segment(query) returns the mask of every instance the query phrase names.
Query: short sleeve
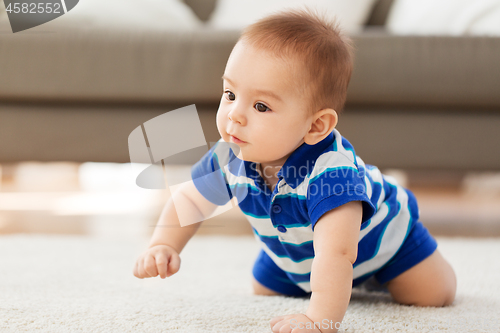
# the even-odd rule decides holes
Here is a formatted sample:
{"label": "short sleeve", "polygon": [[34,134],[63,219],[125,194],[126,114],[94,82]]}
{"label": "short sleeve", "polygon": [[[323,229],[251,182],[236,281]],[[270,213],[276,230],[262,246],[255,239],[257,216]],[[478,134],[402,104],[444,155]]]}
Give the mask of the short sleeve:
{"label": "short sleeve", "polygon": [[228,184],[224,169],[226,158],[224,158],[224,145],[220,145],[220,141],[210,149],[191,169],[191,176],[196,188],[209,201],[217,205],[225,205],[232,197],[232,193]]}
{"label": "short sleeve", "polygon": [[307,193],[307,204],[309,217],[311,221],[313,230],[318,220],[327,212],[340,206],[352,201],[362,201],[363,211],[362,223],[368,220],[375,214],[375,208],[367,195],[367,191],[365,181],[365,171],[362,167],[361,171],[356,164],[337,152],[334,159],[338,163],[331,163],[329,166],[319,170],[316,175],[312,175],[309,182]]}

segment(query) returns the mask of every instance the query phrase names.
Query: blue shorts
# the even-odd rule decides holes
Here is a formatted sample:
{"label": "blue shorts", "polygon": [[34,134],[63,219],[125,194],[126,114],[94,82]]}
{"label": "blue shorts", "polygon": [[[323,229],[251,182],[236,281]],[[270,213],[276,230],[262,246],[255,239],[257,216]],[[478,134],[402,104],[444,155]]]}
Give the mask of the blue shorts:
{"label": "blue shorts", "polygon": [[[376,271],[358,278],[353,281],[353,287],[362,283],[373,276],[381,285],[391,280],[419,263],[431,255],[437,249],[437,242],[423,225],[420,221],[413,224],[407,238],[399,250],[391,260],[381,268]],[[286,273],[277,266],[265,252],[261,250],[255,263],[253,269],[253,275],[257,281],[266,287],[279,293],[290,296],[302,297],[310,294],[299,287],[287,277]]]}

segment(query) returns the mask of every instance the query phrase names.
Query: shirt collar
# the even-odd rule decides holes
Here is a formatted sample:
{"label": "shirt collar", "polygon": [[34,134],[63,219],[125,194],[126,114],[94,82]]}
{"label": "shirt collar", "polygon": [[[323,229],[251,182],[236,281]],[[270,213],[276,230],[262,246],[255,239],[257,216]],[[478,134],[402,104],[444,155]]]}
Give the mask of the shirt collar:
{"label": "shirt collar", "polygon": [[332,146],[335,140],[336,139],[332,131],[325,139],[314,145],[309,145],[304,143],[294,151],[293,151],[277,174],[278,178],[283,178],[288,185],[294,189],[303,181],[305,177],[311,174],[314,167],[314,164],[320,155],[324,153],[328,148]]}

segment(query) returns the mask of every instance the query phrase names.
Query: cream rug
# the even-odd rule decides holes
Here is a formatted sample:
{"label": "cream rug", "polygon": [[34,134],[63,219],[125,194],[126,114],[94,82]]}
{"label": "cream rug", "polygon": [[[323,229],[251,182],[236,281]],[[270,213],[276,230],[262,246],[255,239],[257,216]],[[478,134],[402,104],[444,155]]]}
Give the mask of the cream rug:
{"label": "cream rug", "polygon": [[[132,276],[132,267],[136,257],[147,246],[147,239],[136,240],[93,238],[74,236],[13,235],[0,237],[0,332],[223,332],[271,332],[268,323],[272,316],[306,311],[308,299],[256,296],[252,295],[250,286],[252,263],[258,252],[257,244],[252,237],[195,236],[181,254],[182,262],[179,273],[165,280],[159,278],[140,280]],[[453,305],[446,308],[419,308],[393,304],[387,294],[355,289],[343,323],[346,332],[500,332],[500,239],[464,239],[438,238],[439,246],[445,257],[449,259],[458,276],[458,295]]]}

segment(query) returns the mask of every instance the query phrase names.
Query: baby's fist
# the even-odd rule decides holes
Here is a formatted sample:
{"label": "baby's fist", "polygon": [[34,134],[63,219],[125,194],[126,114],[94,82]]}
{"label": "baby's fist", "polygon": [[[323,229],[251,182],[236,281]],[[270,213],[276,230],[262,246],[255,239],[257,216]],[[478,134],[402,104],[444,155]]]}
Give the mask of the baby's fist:
{"label": "baby's fist", "polygon": [[176,273],[180,267],[180,257],[176,250],[167,245],[157,245],[150,248],[142,254],[140,255],[135,264],[133,271],[134,276],[141,278],[155,277],[159,275],[163,279]]}
{"label": "baby's fist", "polygon": [[306,315],[298,313],[300,314],[295,314],[276,317],[270,321],[270,325],[273,333],[322,333],[318,326],[310,319]]}

